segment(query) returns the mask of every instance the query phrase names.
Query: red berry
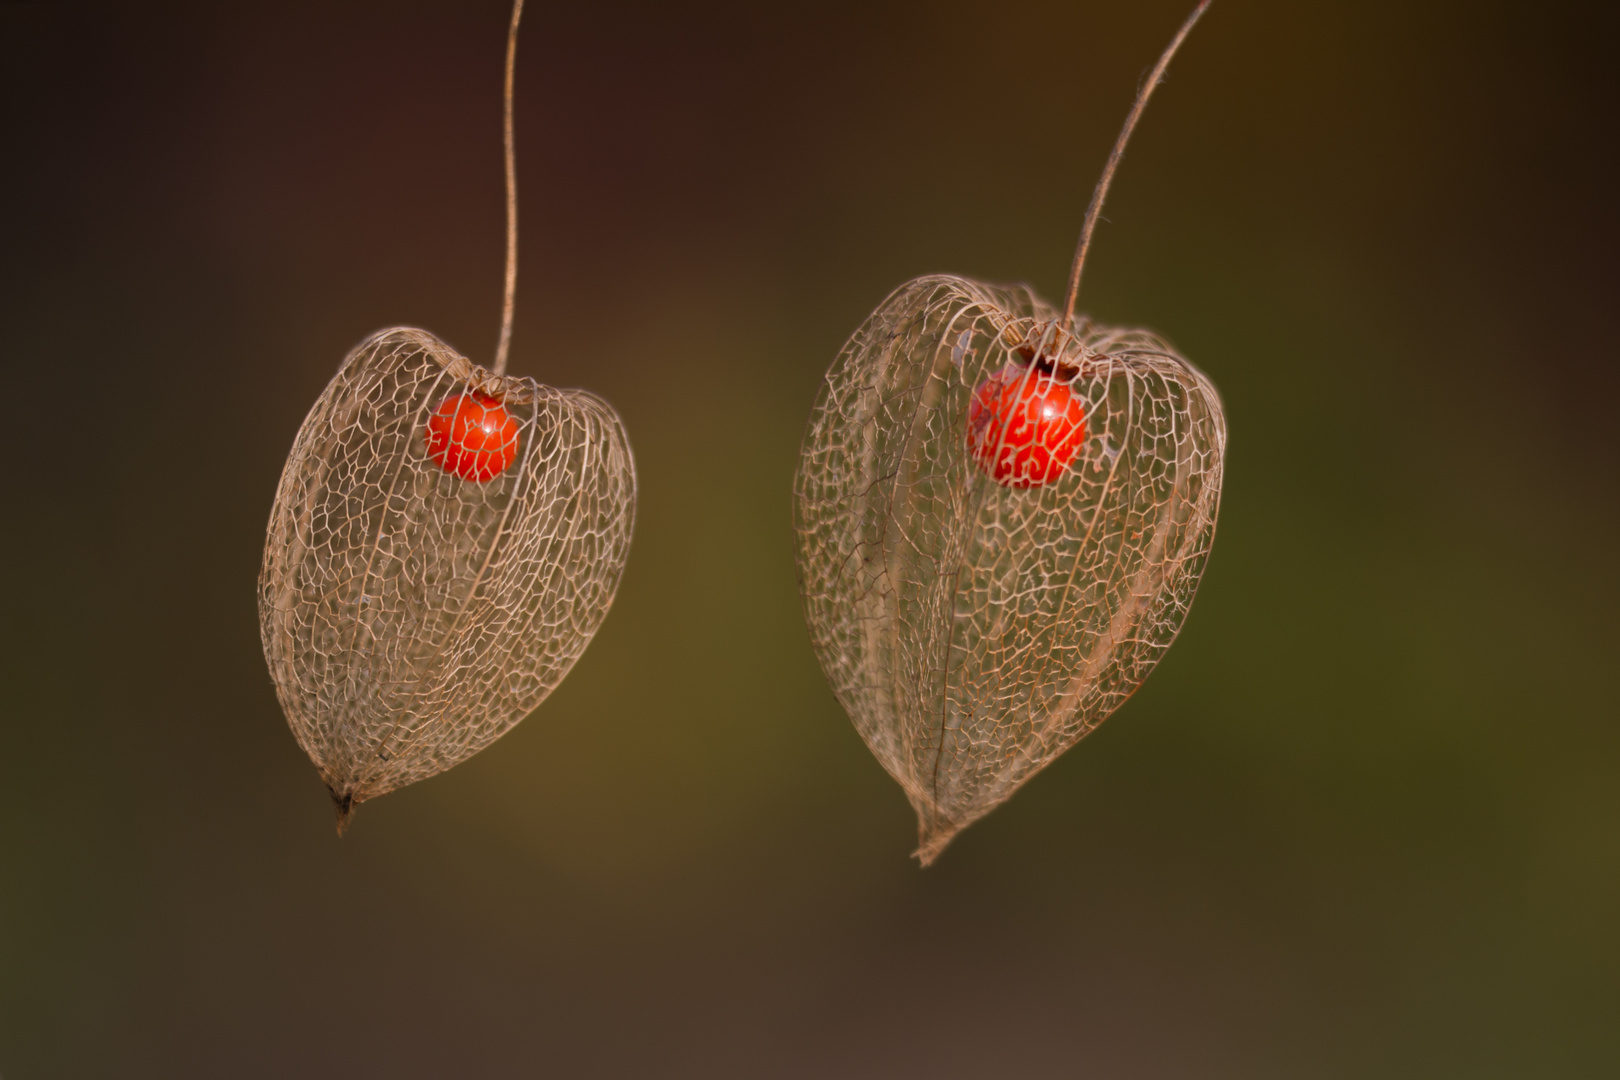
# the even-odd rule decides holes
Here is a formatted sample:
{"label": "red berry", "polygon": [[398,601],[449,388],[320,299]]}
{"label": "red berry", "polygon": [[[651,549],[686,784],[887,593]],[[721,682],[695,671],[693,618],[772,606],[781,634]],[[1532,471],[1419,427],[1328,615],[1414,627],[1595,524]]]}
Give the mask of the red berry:
{"label": "red berry", "polygon": [[1063,474],[1084,443],[1086,429],[1083,402],[1071,392],[1067,382],[1057,382],[1051,375],[1011,367],[988,378],[977,387],[968,407],[969,449],[979,467],[1001,485],[1023,489],[1051,483]]}
{"label": "red berry", "polygon": [[490,481],[511,465],[519,451],[519,421],[498,401],[480,392],[449,397],[440,403],[428,420],[424,434],[429,456],[444,470],[463,479],[483,483]]}

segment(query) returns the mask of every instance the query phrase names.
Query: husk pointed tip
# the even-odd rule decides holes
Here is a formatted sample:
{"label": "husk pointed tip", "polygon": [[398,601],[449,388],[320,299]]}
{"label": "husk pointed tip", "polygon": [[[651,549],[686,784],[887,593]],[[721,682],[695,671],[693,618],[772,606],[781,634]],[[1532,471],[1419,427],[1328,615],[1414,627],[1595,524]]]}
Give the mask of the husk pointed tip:
{"label": "husk pointed tip", "polygon": [[334,790],[330,791],[336,811],[336,832],[339,838],[345,835],[358,802],[351,794],[340,794]]}
{"label": "husk pointed tip", "polygon": [[964,826],[957,823],[935,823],[931,825],[919,820],[919,846],[911,855],[919,861],[919,868],[926,868],[933,864]]}

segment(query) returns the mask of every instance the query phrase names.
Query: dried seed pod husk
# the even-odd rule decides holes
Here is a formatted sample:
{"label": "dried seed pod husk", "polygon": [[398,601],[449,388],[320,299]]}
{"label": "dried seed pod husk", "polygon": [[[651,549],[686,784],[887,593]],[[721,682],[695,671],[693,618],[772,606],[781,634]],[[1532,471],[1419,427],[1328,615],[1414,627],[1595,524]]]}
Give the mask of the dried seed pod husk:
{"label": "dried seed pod husk", "polygon": [[[358,803],[446,770],[489,745],[540,704],[579,658],[608,612],[624,567],[632,532],[636,481],[630,447],[613,408],[586,391],[553,389],[528,378],[495,376],[423,330],[396,327],[370,336],[349,354],[302,424],[280,480],[270,519],[259,587],[261,632],[268,665],[291,730],[324,779],[338,808],[340,833]],[[513,464],[485,483],[459,478],[430,458],[424,426],[440,402],[469,391],[498,401],[521,425]]]}
{"label": "dried seed pod husk", "polygon": [[[1095,727],[1136,690],[1171,644],[1185,619],[1210,551],[1219,503],[1226,432],[1220,397],[1208,379],[1153,334],[1066,320],[1026,288],[1000,288],[957,277],[935,275],[899,287],[855,332],[828,372],[807,428],[795,483],[797,557],[805,615],[819,660],[840,702],[882,765],[902,785],[919,818],[919,860],[927,866],[959,831],[1006,800],[1018,787]],[[1023,489],[998,484],[973,462],[968,431],[969,402],[980,383],[1013,370],[1064,380],[1086,408],[1086,441],[1056,481]]]}

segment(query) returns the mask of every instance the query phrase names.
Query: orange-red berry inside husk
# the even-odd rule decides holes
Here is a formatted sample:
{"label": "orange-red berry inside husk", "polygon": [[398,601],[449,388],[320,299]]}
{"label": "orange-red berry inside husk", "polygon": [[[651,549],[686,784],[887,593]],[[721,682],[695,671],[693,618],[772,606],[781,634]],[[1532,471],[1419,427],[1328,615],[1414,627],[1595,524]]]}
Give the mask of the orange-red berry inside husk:
{"label": "orange-red berry inside husk", "polygon": [[429,457],[447,472],[466,480],[482,483],[492,480],[510,466],[517,456],[520,445],[520,422],[499,401],[485,394],[473,392],[448,396],[437,407],[427,421],[424,434]]}
{"label": "orange-red berry inside husk", "polygon": [[980,469],[1002,486],[1024,489],[1050,484],[1062,475],[1082,447],[1086,432],[1084,403],[1070,391],[1069,384],[1043,372],[1013,367],[994,374],[979,384],[968,406],[968,435],[970,452]]}

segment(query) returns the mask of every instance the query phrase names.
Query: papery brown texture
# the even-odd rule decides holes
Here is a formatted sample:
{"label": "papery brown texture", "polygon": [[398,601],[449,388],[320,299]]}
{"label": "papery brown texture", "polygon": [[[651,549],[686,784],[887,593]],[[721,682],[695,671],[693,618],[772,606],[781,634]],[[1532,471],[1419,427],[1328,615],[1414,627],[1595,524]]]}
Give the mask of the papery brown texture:
{"label": "papery brown texture", "polygon": [[[550,388],[530,379],[493,375],[425,331],[398,327],[370,336],[350,353],[301,426],[281,478],[269,524],[259,589],[261,631],[267,661],[290,727],[333,794],[341,832],[355,804],[445,770],[490,744],[540,704],[582,654],[611,605],[626,560],[633,523],[636,481],[630,448],[614,410],[588,392]],[[431,460],[423,430],[440,402],[468,391],[489,395],[521,424],[516,460],[487,483],[460,479]]]}
{"label": "papery brown texture", "polygon": [[[1219,501],[1226,433],[1221,400],[1210,381],[1150,332],[1099,327],[1080,317],[1069,324],[1026,288],[997,288],[954,276],[913,280],[890,295],[853,335],[830,369],[810,418],[795,483],[797,555],[805,614],[817,654],[837,697],[880,762],[904,789],[919,816],[919,860],[927,866],[960,830],[1007,799],[1015,789],[1099,724],[1140,685],[1170,645],[1185,620],[1211,547]],[[1086,441],[1069,468],[1053,483],[1022,489],[997,484],[972,462],[968,430],[969,401],[981,381],[1007,371],[1064,379],[1086,407]]]}

